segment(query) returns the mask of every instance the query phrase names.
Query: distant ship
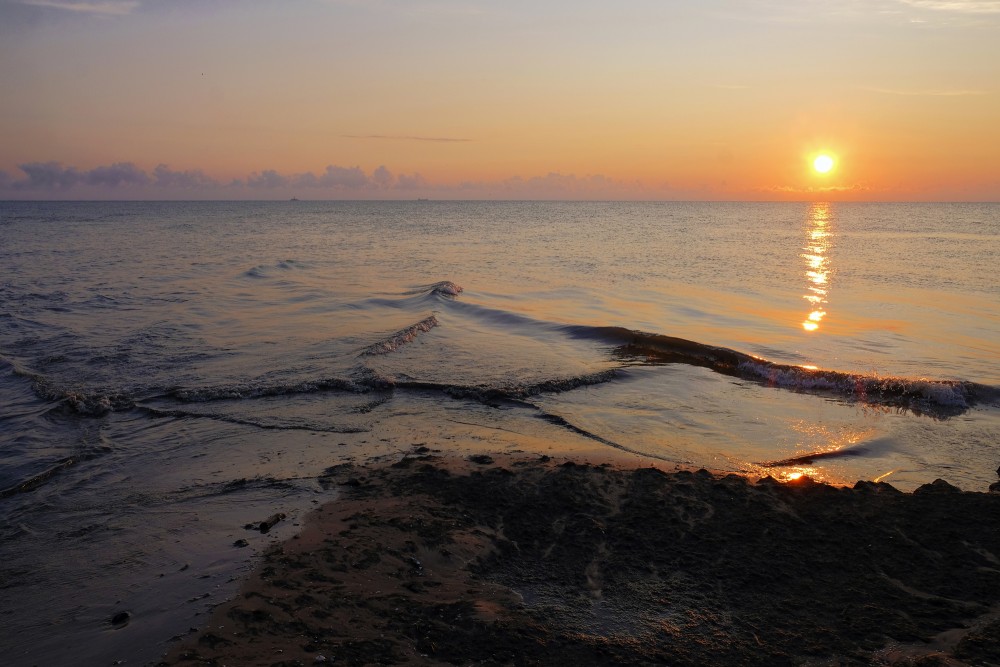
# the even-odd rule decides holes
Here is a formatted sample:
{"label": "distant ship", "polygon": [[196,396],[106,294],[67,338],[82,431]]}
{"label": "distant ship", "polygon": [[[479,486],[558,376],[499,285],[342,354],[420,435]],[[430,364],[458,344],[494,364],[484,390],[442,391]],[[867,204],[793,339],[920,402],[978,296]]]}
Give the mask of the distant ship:
{"label": "distant ship", "polygon": [[289,201],[296,202],[300,200],[294,197],[289,200]]}

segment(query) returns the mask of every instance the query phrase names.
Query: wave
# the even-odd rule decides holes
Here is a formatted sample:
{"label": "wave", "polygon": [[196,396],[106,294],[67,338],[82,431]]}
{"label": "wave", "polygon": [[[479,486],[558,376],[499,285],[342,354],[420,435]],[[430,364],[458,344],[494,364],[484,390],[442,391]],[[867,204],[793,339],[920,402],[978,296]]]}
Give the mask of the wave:
{"label": "wave", "polygon": [[103,446],[97,446],[70,456],[63,457],[53,462],[45,469],[40,472],[31,475],[5,488],[0,489],[0,501],[19,494],[32,492],[53,479],[67,469],[78,464],[93,460],[107,453],[111,449]]}
{"label": "wave", "polygon": [[816,461],[825,459],[863,456],[870,453],[871,449],[869,446],[862,444],[829,451],[825,451],[813,452],[779,460],[760,463],[761,467],[779,467],[811,465]]}
{"label": "wave", "polygon": [[154,418],[190,418],[205,419],[243,426],[248,426],[264,430],[278,430],[282,431],[295,430],[343,434],[352,433],[365,433],[370,430],[366,428],[346,426],[342,427],[333,427],[312,422],[295,421],[287,419],[277,420],[241,418],[230,414],[171,409],[163,409],[140,405],[136,408]]}
{"label": "wave", "polygon": [[41,374],[30,371],[9,359],[0,357],[0,367],[5,367],[13,375],[30,381],[33,393],[41,399],[64,404],[72,411],[82,415],[99,416],[115,411],[127,410],[135,406],[134,398],[123,392],[96,392],[88,393],[80,390],[63,388]]}
{"label": "wave", "polygon": [[445,280],[425,285],[418,286],[411,290],[403,293],[408,296],[417,295],[434,295],[448,297],[457,297],[460,293],[464,291],[462,287],[453,282]]}
{"label": "wave", "polygon": [[0,499],[5,499],[20,493],[26,493],[34,490],[52,478],[64,469],[73,465],[78,462],[78,458],[70,456],[61,459],[45,470],[4,489],[0,489]]}
{"label": "wave", "polygon": [[[346,376],[304,378],[281,382],[265,379],[197,387],[147,387],[125,391],[112,389],[90,391],[67,387],[1,358],[14,374],[30,379],[35,393],[44,400],[55,401],[76,414],[94,416],[131,409],[150,399],[164,398],[183,403],[244,399],[332,391],[359,393],[405,389],[444,392],[450,396],[491,403],[522,400],[536,394],[562,392],[615,379],[623,368],[633,365],[685,364],[705,367],[719,373],[793,391],[832,395],[878,408],[896,408],[940,418],[961,414],[978,403],[1000,405],[1000,388],[965,381],[881,376],[778,363],[738,351],[680,338],[610,326],[562,325],[511,314],[519,322],[507,325],[519,330],[536,325],[541,336],[561,335],[607,344],[618,368],[585,375],[520,382],[476,384],[422,381],[418,378],[384,376],[360,363]],[[360,350],[359,357],[389,354],[440,324],[433,314]],[[448,280],[423,286],[412,294],[444,295],[450,300],[462,289]],[[454,302],[444,307],[465,309],[466,305]]]}
{"label": "wave", "polygon": [[429,331],[436,326],[438,326],[438,320],[433,314],[428,317],[406,328],[396,332],[385,339],[369,346],[363,349],[360,354],[363,356],[387,354],[396,350],[401,346],[412,341],[421,333]]}
{"label": "wave", "polygon": [[901,407],[917,413],[925,412],[933,416],[948,416],[962,413],[978,402],[994,402],[1000,395],[1000,389],[968,381],[894,377],[821,369],[773,362],[731,349],[659,334],[652,334],[619,327],[567,326],[562,329],[574,337],[606,341],[615,346],[614,355],[623,360],[638,360],[646,364],[681,363],[705,367],[719,373],[759,382],[770,386],[805,392],[830,393],[868,404]]}
{"label": "wave", "polygon": [[163,396],[187,403],[194,403],[225,400],[248,399],[274,396],[304,394],[331,391],[366,392],[379,388],[376,383],[359,383],[351,379],[334,377],[308,380],[292,383],[238,383],[209,387],[187,388],[175,388],[165,392]]}
{"label": "wave", "polygon": [[278,272],[283,272],[306,267],[303,263],[293,259],[289,259],[276,262],[277,263],[266,265],[259,265],[245,271],[243,275],[250,278],[268,278]]}
{"label": "wave", "polygon": [[[382,375],[366,367],[358,367],[351,376],[314,379],[291,383],[246,382],[205,387],[175,388],[161,390],[145,389],[140,396],[121,392],[99,392],[87,393],[60,389],[35,375],[34,392],[41,398],[58,402],[71,411],[82,416],[99,417],[109,413],[138,409],[153,416],[174,417],[200,417],[233,421],[231,416],[154,407],[147,402],[164,399],[182,404],[254,399],[326,392],[347,392],[355,394],[366,394],[399,390],[438,392],[453,398],[472,400],[486,404],[509,402],[517,403],[535,395],[570,391],[580,387],[604,383],[619,377],[621,371],[614,369],[579,376],[545,379],[534,382],[497,385],[467,385],[394,378]],[[361,413],[367,412],[389,399],[381,397],[355,410]],[[276,428],[254,420],[242,420],[238,423],[265,428]]]}
{"label": "wave", "polygon": [[485,385],[475,386],[445,385],[428,385],[424,383],[401,382],[396,385],[405,388],[429,388],[442,390],[454,398],[471,398],[480,402],[489,403],[497,401],[517,401],[542,394],[567,392],[582,387],[606,383],[620,377],[620,369],[610,369],[603,371],[571,377],[548,379],[530,383],[517,383],[498,386]]}
{"label": "wave", "polygon": [[963,412],[990,393],[988,388],[971,382],[952,380],[932,380],[921,378],[885,377],[873,374],[859,374],[778,364],[764,360],[752,359],[739,364],[738,369],[743,377],[757,378],[769,385],[804,391],[823,391],[841,394],[866,403],[896,405],[916,411],[922,410],[956,414]]}

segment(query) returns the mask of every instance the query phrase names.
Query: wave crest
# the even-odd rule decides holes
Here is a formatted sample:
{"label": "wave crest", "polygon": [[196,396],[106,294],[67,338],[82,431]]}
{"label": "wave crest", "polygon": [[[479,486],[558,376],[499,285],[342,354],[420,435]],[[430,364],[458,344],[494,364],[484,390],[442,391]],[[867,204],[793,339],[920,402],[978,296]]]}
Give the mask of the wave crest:
{"label": "wave crest", "polygon": [[446,280],[419,286],[405,293],[407,295],[417,295],[424,294],[448,297],[457,297],[460,293],[464,291],[461,286],[451,281]]}
{"label": "wave crest", "polygon": [[293,259],[289,259],[279,261],[273,264],[264,264],[253,267],[244,272],[244,277],[255,278],[267,278],[279,271],[288,271],[296,269],[304,268],[303,263]]}
{"label": "wave crest", "polygon": [[738,368],[742,375],[760,379],[773,386],[806,391],[828,391],[846,395],[864,402],[904,405],[912,409],[920,408],[962,412],[969,408],[974,396],[974,385],[968,382],[917,378],[885,377],[783,365],[761,360],[740,362]]}
{"label": "wave crest", "polygon": [[877,375],[808,368],[801,366],[776,363],[731,349],[663,335],[630,330],[622,327],[595,327],[575,326],[566,328],[567,333],[576,337],[604,340],[615,345],[614,355],[624,359],[638,359],[647,364],[680,363],[705,367],[717,372],[795,391],[832,393],[867,404],[899,407],[937,417],[961,414],[977,402],[995,400],[998,392],[995,388],[959,380],[934,380],[923,378],[885,377]]}
{"label": "wave crest", "polygon": [[419,334],[429,331],[439,324],[437,319],[433,314],[428,317],[406,328],[396,332],[385,339],[369,346],[363,349],[360,354],[364,356],[387,354],[392,352],[415,339]]}

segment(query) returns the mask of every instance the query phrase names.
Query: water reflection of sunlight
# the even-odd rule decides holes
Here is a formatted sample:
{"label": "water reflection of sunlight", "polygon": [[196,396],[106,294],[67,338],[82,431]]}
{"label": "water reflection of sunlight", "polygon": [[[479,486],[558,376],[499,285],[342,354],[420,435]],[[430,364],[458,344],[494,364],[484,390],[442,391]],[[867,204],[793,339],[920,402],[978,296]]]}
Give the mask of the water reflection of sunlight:
{"label": "water reflection of sunlight", "polygon": [[792,483],[808,478],[815,481],[837,484],[848,484],[852,482],[847,461],[855,456],[863,455],[864,449],[858,447],[873,436],[874,431],[871,427],[847,425],[832,428],[826,424],[806,419],[789,423],[790,429],[798,434],[795,452],[787,458],[772,462],[751,464],[748,468],[751,474],[771,477],[779,482]]}
{"label": "water reflection of sunlight", "polygon": [[828,253],[831,247],[831,234],[827,228],[832,221],[832,206],[824,201],[811,204],[805,224],[806,242],[801,255],[806,265],[807,293],[803,296],[811,309],[801,326],[807,331],[816,331],[827,313],[823,307],[827,302],[828,287],[831,275]]}
{"label": "water reflection of sunlight", "polygon": [[805,477],[807,477],[815,481],[826,481],[825,477],[819,469],[811,466],[799,466],[790,470],[778,471],[772,473],[772,477],[782,482],[795,482]]}

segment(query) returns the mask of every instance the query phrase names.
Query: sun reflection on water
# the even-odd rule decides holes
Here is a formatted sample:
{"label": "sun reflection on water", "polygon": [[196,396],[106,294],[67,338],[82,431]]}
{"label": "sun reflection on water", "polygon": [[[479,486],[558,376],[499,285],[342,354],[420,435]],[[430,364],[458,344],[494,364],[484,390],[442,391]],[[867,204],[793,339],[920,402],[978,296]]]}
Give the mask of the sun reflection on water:
{"label": "sun reflection on water", "polygon": [[811,309],[801,326],[807,331],[817,331],[826,313],[825,306],[827,299],[831,274],[828,254],[831,247],[831,234],[827,227],[832,221],[832,206],[824,201],[811,204],[805,224],[806,242],[801,255],[806,265],[807,293],[803,296]]}

